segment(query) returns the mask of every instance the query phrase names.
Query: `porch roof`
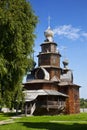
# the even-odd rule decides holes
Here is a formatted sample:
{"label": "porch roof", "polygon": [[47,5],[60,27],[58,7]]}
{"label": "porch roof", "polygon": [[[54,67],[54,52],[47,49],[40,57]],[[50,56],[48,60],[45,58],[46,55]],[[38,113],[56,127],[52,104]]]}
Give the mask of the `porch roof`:
{"label": "porch roof", "polygon": [[42,89],[38,90],[26,90],[22,92],[25,94],[25,101],[31,101],[35,100],[38,96],[47,95],[53,95],[57,96],[68,97],[68,95],[61,93],[55,90],[45,90]]}

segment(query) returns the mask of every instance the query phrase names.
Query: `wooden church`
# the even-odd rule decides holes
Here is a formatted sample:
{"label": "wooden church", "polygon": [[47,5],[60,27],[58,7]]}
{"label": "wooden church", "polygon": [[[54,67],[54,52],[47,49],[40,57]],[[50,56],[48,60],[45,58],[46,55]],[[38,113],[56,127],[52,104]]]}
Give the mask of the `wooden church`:
{"label": "wooden church", "polygon": [[79,86],[73,83],[73,75],[72,71],[68,68],[68,60],[65,59],[63,62],[64,68],[61,68],[60,65],[60,59],[61,55],[57,49],[57,43],[54,42],[53,37],[54,36],[53,32],[49,26],[45,32],[44,31],[45,38],[44,42],[41,45],[41,52],[39,52],[38,57],[38,67],[34,68],[27,76],[26,83],[24,83],[24,90],[23,92],[25,96],[25,106],[24,104],[25,109],[24,109],[26,114],[37,115],[54,115],[62,113],[67,114],[73,114],[78,113],[80,112],[79,93]]}

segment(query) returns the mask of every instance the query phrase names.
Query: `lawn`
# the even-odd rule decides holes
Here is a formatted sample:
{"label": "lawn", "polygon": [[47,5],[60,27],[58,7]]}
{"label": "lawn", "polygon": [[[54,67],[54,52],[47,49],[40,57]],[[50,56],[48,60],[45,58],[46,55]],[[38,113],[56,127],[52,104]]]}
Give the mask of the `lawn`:
{"label": "lawn", "polygon": [[87,128],[87,113],[80,113],[82,114],[70,115],[66,115],[50,116],[40,116],[24,117],[16,119],[14,119],[14,123],[2,125],[0,125],[0,130],[59,130],[57,129],[62,130],[86,130]]}
{"label": "lawn", "polygon": [[9,119],[11,117],[17,115],[14,113],[0,113],[0,121]]}

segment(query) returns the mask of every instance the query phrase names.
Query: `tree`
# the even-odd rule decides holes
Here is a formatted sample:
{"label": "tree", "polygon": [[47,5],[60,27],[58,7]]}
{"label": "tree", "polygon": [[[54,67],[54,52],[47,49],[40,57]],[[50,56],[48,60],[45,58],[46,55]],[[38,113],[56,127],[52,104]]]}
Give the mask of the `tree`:
{"label": "tree", "polygon": [[83,108],[84,108],[84,98],[81,98],[80,101],[80,107]]}
{"label": "tree", "polygon": [[80,107],[83,108],[87,108],[87,99],[81,98],[80,101]]}
{"label": "tree", "polygon": [[34,32],[37,22],[38,22],[37,17],[34,12],[30,4],[30,3],[25,0],[0,0],[0,104],[2,101],[3,100],[6,105],[10,108],[11,108],[13,103],[17,100],[17,98],[19,99],[18,95],[21,95],[18,93],[22,91],[22,89],[21,85],[23,78],[23,77],[26,73],[32,66],[32,56],[31,56],[33,52],[34,40],[35,36]]}

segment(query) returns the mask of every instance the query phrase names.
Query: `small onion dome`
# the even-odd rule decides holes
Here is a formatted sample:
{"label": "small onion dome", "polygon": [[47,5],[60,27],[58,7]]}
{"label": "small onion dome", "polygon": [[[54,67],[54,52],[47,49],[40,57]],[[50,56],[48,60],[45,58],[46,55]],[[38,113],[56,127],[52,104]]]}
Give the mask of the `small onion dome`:
{"label": "small onion dome", "polygon": [[69,61],[67,60],[69,59],[65,59],[63,62],[64,68],[68,68]]}
{"label": "small onion dome", "polygon": [[54,33],[49,26],[48,29],[44,32],[45,38],[46,36],[46,41],[52,42],[53,40]]}

